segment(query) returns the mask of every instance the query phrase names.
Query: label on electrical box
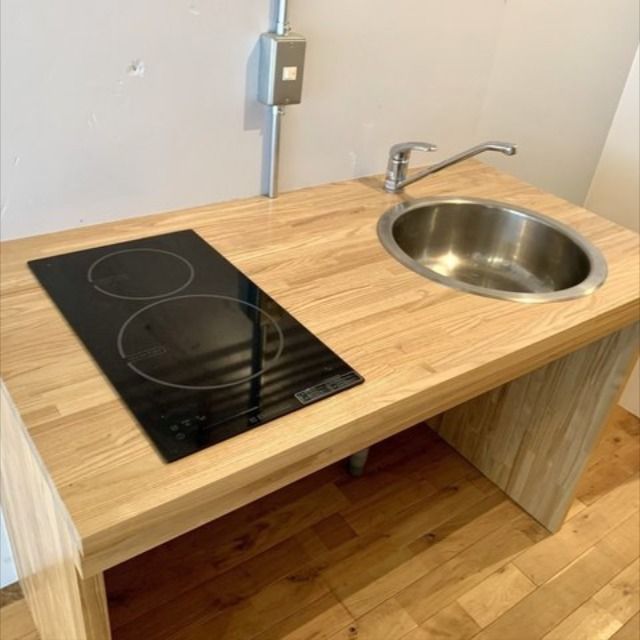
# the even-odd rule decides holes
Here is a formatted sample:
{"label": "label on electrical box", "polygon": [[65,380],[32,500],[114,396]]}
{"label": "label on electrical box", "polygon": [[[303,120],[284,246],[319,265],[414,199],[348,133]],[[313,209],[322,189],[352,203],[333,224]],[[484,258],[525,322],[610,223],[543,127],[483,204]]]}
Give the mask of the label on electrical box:
{"label": "label on electrical box", "polygon": [[298,70],[298,66],[285,66],[282,70],[282,81],[293,81],[297,80]]}

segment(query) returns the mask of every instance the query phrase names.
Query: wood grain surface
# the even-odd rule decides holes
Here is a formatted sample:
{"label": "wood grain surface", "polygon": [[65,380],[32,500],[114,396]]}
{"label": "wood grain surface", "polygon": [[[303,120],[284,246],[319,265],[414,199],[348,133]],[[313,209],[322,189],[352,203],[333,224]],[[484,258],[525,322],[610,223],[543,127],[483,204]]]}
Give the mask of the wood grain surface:
{"label": "wood grain surface", "polygon": [[[640,447],[638,419],[618,408],[614,414],[578,488],[568,521],[556,535],[549,535],[431,431],[420,425],[373,447],[368,475],[350,479],[343,464],[333,465],[252,504],[106,572],[114,640],[479,640],[636,640],[640,639],[639,493]],[[27,609],[18,603],[0,611],[1,640],[37,640]]]}
{"label": "wood grain surface", "polygon": [[637,323],[478,397],[447,411],[435,427],[441,436],[503,490],[506,494],[551,531],[556,531],[562,524],[571,505],[575,489],[604,427],[637,358],[638,348],[638,327]]}
{"label": "wood grain surface", "polygon": [[[77,532],[77,568],[88,577],[241,506],[345,456],[627,326],[637,319],[640,284],[637,277],[638,236],[608,221],[475,161],[468,161],[410,187],[403,196],[384,194],[376,177],[283,193],[276,201],[256,198],[66,231],[2,244],[0,326],[3,354],[0,373]],[[367,378],[365,384],[177,462],[164,464],[128,411],[27,268],[27,260],[186,228],[194,229]],[[404,268],[387,254],[376,237],[376,221],[386,209],[404,199],[442,194],[486,197],[532,208],[574,227],[599,247],[609,263],[609,276],[604,286],[588,298],[547,305],[527,305],[474,296],[444,288]]]}
{"label": "wood grain surface", "polygon": [[0,479],[2,502],[21,586],[43,640],[110,640],[108,615],[102,573],[83,580],[79,577],[74,559],[78,549],[74,528],[66,519],[66,512],[30,440],[3,385],[0,389],[0,403],[2,427],[0,431]]}

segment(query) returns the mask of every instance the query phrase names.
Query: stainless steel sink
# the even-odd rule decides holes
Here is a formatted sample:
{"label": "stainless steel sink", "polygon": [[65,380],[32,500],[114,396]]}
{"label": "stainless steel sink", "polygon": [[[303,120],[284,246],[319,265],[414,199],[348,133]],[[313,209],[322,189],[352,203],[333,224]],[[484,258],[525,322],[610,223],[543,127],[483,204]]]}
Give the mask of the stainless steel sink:
{"label": "stainless steel sink", "polygon": [[600,251],[572,229],[540,214],[508,204],[487,200],[464,198],[424,199],[400,204],[386,212],[378,222],[378,234],[381,242],[393,257],[413,271],[444,285],[480,295],[522,302],[540,302],[564,300],[589,295],[605,281],[607,273],[606,263]]}

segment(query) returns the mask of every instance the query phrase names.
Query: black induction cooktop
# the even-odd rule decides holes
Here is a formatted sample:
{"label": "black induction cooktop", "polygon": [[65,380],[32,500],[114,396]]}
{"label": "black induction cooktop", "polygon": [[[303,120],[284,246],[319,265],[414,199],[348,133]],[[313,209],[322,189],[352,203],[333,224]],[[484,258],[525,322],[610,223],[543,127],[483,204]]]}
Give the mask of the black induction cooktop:
{"label": "black induction cooktop", "polygon": [[[173,461],[363,382],[361,376],[193,231],[187,230],[28,262],[31,269],[165,459]],[[301,414],[300,428],[304,428],[304,418]]]}

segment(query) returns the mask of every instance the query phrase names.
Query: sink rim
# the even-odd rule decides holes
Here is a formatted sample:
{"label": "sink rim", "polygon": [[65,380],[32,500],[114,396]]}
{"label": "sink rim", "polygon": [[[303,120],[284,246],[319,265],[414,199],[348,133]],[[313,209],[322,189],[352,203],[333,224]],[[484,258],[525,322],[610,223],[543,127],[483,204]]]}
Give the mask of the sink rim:
{"label": "sink rim", "polygon": [[[591,294],[604,284],[608,274],[607,263],[601,251],[583,236],[572,228],[547,216],[515,204],[487,199],[470,197],[446,196],[422,198],[400,203],[387,210],[379,219],[377,225],[377,233],[381,244],[390,255],[406,267],[424,277],[453,289],[482,296],[518,302],[533,303],[555,302],[580,298]],[[477,286],[437,272],[425,266],[408,255],[397,243],[393,234],[393,226],[399,218],[413,210],[440,204],[468,204],[502,209],[520,217],[528,218],[553,229],[565,235],[581,249],[589,260],[590,269],[586,278],[581,282],[569,288],[541,293],[537,292],[520,292]]]}

